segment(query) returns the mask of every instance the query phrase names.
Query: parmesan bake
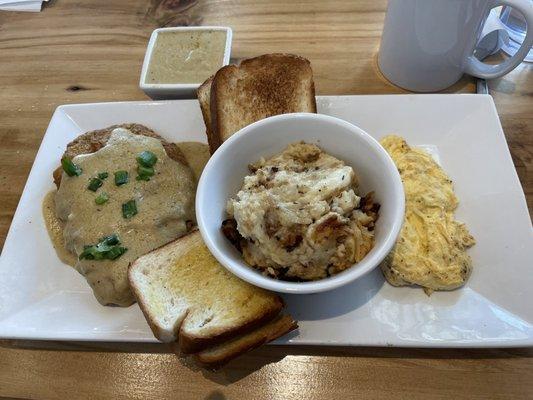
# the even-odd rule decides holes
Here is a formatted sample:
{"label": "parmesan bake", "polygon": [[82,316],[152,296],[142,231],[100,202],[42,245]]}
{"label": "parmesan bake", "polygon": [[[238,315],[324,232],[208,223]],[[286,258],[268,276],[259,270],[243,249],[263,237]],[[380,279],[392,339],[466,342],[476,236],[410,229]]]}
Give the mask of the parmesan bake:
{"label": "parmesan bake", "polygon": [[378,217],[379,206],[373,203],[371,194],[361,198],[358,193],[358,183],[354,170],[342,161],[324,152],[317,145],[300,142],[289,145],[282,153],[267,160],[262,159],[254,165],[250,166],[251,174],[245,177],[243,186],[234,199],[229,200],[227,210],[230,220],[224,222],[223,231],[241,250],[246,263],[262,271],[265,275],[288,280],[314,280],[324,278],[347,269],[360,260],[371,250],[374,244],[374,224]]}
{"label": "parmesan bake", "polygon": [[463,285],[471,274],[472,262],[466,250],[476,243],[464,224],[456,221],[453,214],[459,202],[453,191],[452,182],[439,165],[423,150],[410,148],[402,137],[391,135],[381,139],[381,144],[391,156],[399,171],[403,182],[406,199],[405,221],[395,246],[382,264],[381,268],[388,282],[394,286],[417,285],[423,287],[428,294],[435,290],[452,290]]}

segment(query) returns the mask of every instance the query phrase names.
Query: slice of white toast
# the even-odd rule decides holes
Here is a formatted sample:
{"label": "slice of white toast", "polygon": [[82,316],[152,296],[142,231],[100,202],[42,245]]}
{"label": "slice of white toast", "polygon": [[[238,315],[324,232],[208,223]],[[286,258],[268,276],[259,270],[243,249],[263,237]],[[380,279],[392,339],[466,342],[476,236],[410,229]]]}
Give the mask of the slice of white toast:
{"label": "slice of white toast", "polygon": [[239,279],[222,267],[211,254],[203,242],[199,232],[197,230],[137,259],[130,267],[128,274],[131,288],[156,338],[164,342],[178,341],[181,352],[185,354],[195,353],[251,331],[276,317],[283,307],[283,301],[275,294],[251,285]]}
{"label": "slice of white toast", "polygon": [[197,93],[206,126],[209,145],[212,154],[226,140],[233,134],[242,128],[261,119],[274,115],[299,112],[317,113],[313,76],[310,63],[307,59],[291,54],[267,54],[261,56],[244,60],[238,66],[230,65],[223,67],[201,85]]}

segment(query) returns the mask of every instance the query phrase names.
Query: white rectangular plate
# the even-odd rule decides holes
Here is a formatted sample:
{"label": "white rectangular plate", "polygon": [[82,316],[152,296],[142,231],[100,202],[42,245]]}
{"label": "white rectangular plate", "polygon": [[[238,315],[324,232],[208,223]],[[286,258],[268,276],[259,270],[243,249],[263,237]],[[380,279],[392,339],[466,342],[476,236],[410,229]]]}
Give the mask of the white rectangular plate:
{"label": "white rectangular plate", "polygon": [[[318,97],[319,112],[342,118],[359,126],[378,139],[390,133],[402,135],[412,144],[429,149],[453,179],[460,204],[457,213],[458,220],[465,221],[478,242],[470,251],[474,266],[473,274],[464,288],[451,292],[439,292],[427,297],[421,289],[392,287],[386,283],[378,269],[350,285],[331,292],[315,295],[285,296],[289,310],[300,323],[299,332],[277,342],[295,344],[442,347],[480,347],[533,345],[533,304],[528,293],[533,286],[533,231],[523,192],[513,165],[492,98],[486,95],[387,95],[366,96]],[[184,101],[107,103],[60,106],[55,112],[42,142],[8,235],[0,262],[0,337],[34,339],[153,342],[154,338],[137,305],[126,308],[103,307],[97,303],[83,277],[59,261],[48,237],[41,212],[41,202],[46,193],[54,188],[51,177],[68,142],[83,132],[123,122],[135,122],[147,125],[171,141],[205,141],[204,127],[197,101]]]}

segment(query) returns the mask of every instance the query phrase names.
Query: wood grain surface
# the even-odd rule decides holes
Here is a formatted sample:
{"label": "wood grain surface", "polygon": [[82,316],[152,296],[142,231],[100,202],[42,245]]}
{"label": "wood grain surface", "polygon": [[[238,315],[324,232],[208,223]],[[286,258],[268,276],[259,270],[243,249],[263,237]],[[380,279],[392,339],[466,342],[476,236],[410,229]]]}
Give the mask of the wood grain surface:
{"label": "wood grain surface", "polygon": [[[0,12],[0,246],[4,240],[37,150],[54,109],[60,104],[148,99],[138,88],[140,70],[149,34],[156,27],[183,25],[229,25],[234,29],[233,58],[238,59],[270,52],[294,52],[309,58],[313,66],[318,94],[375,94],[404,92],[386,81],[376,68],[376,58],[386,5],[385,0],[307,1],[268,1],[220,0],[214,1],[142,0],[51,0],[39,14]],[[219,373],[200,372],[185,365],[162,345],[0,341],[0,397],[42,399],[156,398],[161,399],[318,399],[331,398],[482,399],[533,398],[533,349],[491,350],[445,350],[370,348],[264,347],[235,361]],[[533,208],[533,83],[532,64],[522,64],[518,69],[490,85],[514,161],[526,194],[530,212]],[[473,80],[465,77],[447,92],[474,92]]]}

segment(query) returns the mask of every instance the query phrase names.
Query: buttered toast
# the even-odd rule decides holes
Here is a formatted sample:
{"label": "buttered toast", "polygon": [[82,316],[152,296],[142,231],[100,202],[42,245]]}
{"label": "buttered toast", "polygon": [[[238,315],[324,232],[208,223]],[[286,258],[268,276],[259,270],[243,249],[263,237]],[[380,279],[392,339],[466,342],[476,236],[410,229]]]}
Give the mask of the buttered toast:
{"label": "buttered toast", "polygon": [[[264,325],[275,318],[280,312],[284,305],[280,297],[275,294],[253,286],[237,278],[220,265],[205,246],[197,230],[137,259],[129,268],[129,279],[132,290],[156,338],[164,342],[178,341],[180,351],[185,354],[197,353],[244,334]],[[252,340],[258,343],[277,336],[269,333]],[[294,324],[286,325],[285,333],[295,328]]]}

